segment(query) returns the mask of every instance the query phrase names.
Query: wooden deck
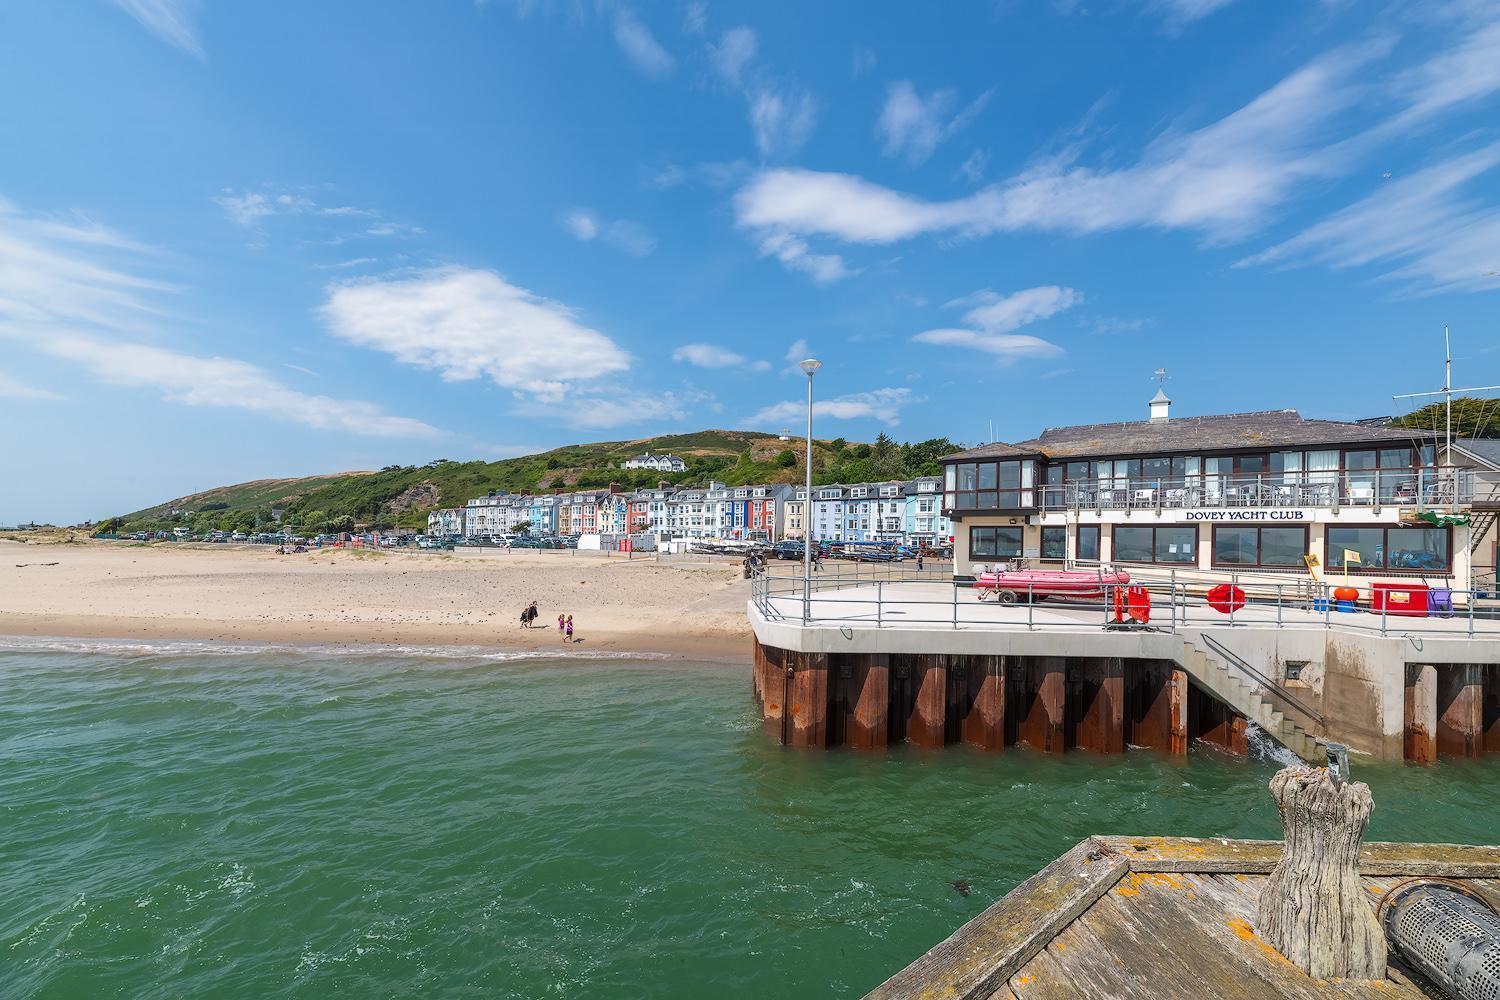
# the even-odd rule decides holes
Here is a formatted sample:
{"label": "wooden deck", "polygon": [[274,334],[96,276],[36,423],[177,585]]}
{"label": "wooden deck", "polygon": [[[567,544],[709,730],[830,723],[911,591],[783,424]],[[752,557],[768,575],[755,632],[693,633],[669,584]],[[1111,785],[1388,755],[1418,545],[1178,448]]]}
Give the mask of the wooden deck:
{"label": "wooden deck", "polygon": [[[1410,972],[1393,963],[1385,980],[1318,980],[1307,976],[1256,935],[1253,926],[1259,889],[1282,852],[1281,842],[1174,838],[1093,837],[1083,841],[868,995],[873,1000],[929,998],[1138,998],[1142,1000],[1289,997],[1399,998],[1431,996]],[[1373,908],[1388,889],[1407,878],[1422,876],[1456,878],[1500,906],[1500,847],[1367,843],[1361,851],[1361,873]]]}

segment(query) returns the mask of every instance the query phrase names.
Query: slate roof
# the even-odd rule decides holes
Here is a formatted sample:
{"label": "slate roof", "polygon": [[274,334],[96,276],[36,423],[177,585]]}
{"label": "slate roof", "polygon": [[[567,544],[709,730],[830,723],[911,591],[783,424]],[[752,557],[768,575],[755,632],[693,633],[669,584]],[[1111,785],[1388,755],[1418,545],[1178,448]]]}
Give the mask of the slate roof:
{"label": "slate roof", "polygon": [[1224,451],[1249,448],[1273,449],[1330,445],[1405,443],[1431,434],[1410,429],[1370,426],[1340,421],[1305,419],[1294,409],[1277,410],[1086,425],[1045,429],[1037,438],[1012,444],[988,444],[943,459],[949,461],[1042,454],[1055,459]]}
{"label": "slate roof", "polygon": [[1500,439],[1474,439],[1459,439],[1454,442],[1454,446],[1474,456],[1492,467],[1500,469]]}

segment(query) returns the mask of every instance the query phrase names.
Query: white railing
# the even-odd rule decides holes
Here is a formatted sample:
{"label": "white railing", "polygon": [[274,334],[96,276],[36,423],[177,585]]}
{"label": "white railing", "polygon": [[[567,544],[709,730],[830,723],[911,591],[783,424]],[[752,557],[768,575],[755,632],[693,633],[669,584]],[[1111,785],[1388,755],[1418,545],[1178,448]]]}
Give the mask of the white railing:
{"label": "white railing", "polygon": [[1438,507],[1472,503],[1475,498],[1473,470],[1445,467],[1428,469],[1273,473],[1246,475],[1208,474],[1172,478],[1108,479],[1037,488],[1039,507],[1050,510],[1097,510],[1238,507],[1312,507],[1329,508],[1390,505]]}
{"label": "white railing", "polygon": [[[767,620],[792,624],[854,628],[927,627],[1006,630],[1093,629],[1177,631],[1185,627],[1264,627],[1337,630],[1399,636],[1465,638],[1500,635],[1500,606],[1493,592],[1392,587],[1367,583],[1347,584],[1358,595],[1353,602],[1339,600],[1346,586],[1330,580],[1243,584],[1236,576],[1227,581],[1231,600],[1213,599],[1209,583],[1179,581],[1174,577],[1134,580],[1128,585],[1100,584],[1093,597],[1065,597],[1033,583],[1009,588],[1014,604],[987,600],[988,594],[930,564],[920,574],[906,564],[844,565],[824,563],[804,592],[803,575],[778,571],[774,564],[752,574],[752,602]],[[1116,605],[1130,606],[1130,592],[1138,588],[1148,596],[1150,617],[1143,623]]]}

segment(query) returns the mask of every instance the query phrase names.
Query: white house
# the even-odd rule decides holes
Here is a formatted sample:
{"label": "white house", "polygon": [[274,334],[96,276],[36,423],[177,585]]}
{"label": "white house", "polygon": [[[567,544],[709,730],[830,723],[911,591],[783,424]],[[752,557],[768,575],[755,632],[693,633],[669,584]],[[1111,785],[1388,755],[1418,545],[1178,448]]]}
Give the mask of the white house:
{"label": "white house", "polygon": [[626,470],[641,469],[672,473],[685,472],[687,467],[685,461],[672,454],[654,455],[648,453],[629,459],[621,464],[621,468]]}

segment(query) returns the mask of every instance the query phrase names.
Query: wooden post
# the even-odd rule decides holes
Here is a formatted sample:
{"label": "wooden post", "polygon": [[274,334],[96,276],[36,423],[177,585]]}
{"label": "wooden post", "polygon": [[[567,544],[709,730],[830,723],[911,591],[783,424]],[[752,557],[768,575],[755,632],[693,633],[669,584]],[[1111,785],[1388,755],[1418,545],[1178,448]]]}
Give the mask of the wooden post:
{"label": "wooden post", "polygon": [[1405,670],[1403,744],[1403,755],[1406,760],[1428,763],[1437,761],[1437,669],[1431,664],[1407,664]]}
{"label": "wooden post", "polygon": [[1130,706],[1128,743],[1136,746],[1154,749],[1173,755],[1184,755],[1187,750],[1187,716],[1189,687],[1186,673],[1166,661],[1133,661],[1130,665]]}
{"label": "wooden post", "polygon": [[1065,751],[1066,661],[1062,656],[1025,657],[1021,671],[1023,694],[1017,706],[1017,743],[1048,752],[1061,752]]}
{"label": "wooden post", "polygon": [[1440,754],[1469,758],[1479,757],[1483,751],[1482,714],[1483,707],[1481,667],[1476,664],[1448,664],[1437,672],[1437,749]]}
{"label": "wooden post", "polygon": [[1359,874],[1359,850],[1374,804],[1367,784],[1339,782],[1327,768],[1288,767],[1274,775],[1269,787],[1277,803],[1285,833],[1284,853],[1261,888],[1257,906],[1256,933],[1314,979],[1385,979],[1387,968],[1386,942]]}
{"label": "wooden post", "polygon": [[978,655],[968,657],[965,708],[962,718],[962,739],[965,743],[985,749],[1003,749],[1005,742],[1005,717],[1006,657],[1001,655]]}
{"label": "wooden post", "polygon": [[828,711],[829,705],[828,656],[824,653],[787,653],[790,680],[787,710],[791,723],[783,727],[788,745],[804,747],[826,747],[828,743]]}
{"label": "wooden post", "polygon": [[889,684],[889,657],[885,654],[844,654],[844,658],[853,663],[850,691],[854,694],[852,711],[848,713],[845,731],[845,743],[850,747],[860,749],[881,749],[886,747],[889,726],[888,715],[890,697]]}
{"label": "wooden post", "polygon": [[1125,748],[1123,660],[1112,657],[1090,657],[1069,661],[1069,693],[1074,703],[1073,717],[1075,721],[1072,745],[1083,750],[1102,753],[1123,753]]}
{"label": "wooden post", "polygon": [[922,654],[913,658],[915,697],[911,716],[907,728],[907,737],[918,746],[940,747],[946,743],[946,708],[948,699],[947,667],[949,658],[944,654]]}

